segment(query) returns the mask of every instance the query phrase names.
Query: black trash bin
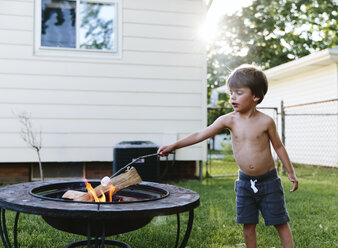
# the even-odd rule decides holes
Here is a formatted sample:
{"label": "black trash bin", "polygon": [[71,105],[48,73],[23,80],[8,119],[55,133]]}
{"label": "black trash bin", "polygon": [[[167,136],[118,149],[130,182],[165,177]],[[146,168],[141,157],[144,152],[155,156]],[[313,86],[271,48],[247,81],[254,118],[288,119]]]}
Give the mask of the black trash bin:
{"label": "black trash bin", "polygon": [[[145,155],[157,153],[158,147],[155,143],[148,141],[124,141],[117,144],[114,149],[113,173],[117,172],[120,169],[137,158]],[[158,156],[152,156],[140,160],[131,165],[136,168],[143,181],[149,181],[158,182],[160,178],[160,174],[159,161]]]}

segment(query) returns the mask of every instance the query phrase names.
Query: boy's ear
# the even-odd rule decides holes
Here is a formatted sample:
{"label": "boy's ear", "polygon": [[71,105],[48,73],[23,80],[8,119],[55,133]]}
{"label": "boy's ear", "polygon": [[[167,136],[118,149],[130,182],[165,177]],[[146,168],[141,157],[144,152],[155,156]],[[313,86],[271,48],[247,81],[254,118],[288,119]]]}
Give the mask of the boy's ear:
{"label": "boy's ear", "polygon": [[254,95],[253,98],[254,101],[257,102],[260,100],[260,97],[258,97]]}

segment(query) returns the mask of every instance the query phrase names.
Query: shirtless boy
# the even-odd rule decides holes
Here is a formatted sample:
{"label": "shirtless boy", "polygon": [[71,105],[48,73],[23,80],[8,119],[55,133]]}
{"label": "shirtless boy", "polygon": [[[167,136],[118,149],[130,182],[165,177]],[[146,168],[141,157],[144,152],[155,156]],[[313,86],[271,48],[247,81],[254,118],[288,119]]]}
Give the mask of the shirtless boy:
{"label": "shirtless boy", "polygon": [[160,147],[158,151],[161,156],[166,156],[173,150],[195,144],[211,137],[215,135],[225,128],[230,129],[233,150],[236,161],[239,167],[239,177],[235,185],[236,197],[237,217],[236,222],[243,224],[243,230],[245,242],[248,248],[257,247],[256,231],[256,225],[258,222],[259,210],[262,214],[266,225],[273,225],[277,230],[283,247],[289,248],[294,246],[291,230],[288,224],[289,218],[285,205],[284,192],[276,170],[270,147],[270,142],[288,173],[289,180],[293,183],[293,187],[289,192],[294,192],[298,187],[298,181],[296,175],[285,148],[282,143],[278,135],[275,124],[272,118],[257,110],[256,107],[263,99],[268,89],[268,83],[265,74],[259,69],[253,66],[247,65],[242,65],[234,70],[229,77],[227,81],[231,96],[230,101],[234,110],[233,112],[219,117],[214,123],[202,130],[195,132],[184,138],[170,145]]}

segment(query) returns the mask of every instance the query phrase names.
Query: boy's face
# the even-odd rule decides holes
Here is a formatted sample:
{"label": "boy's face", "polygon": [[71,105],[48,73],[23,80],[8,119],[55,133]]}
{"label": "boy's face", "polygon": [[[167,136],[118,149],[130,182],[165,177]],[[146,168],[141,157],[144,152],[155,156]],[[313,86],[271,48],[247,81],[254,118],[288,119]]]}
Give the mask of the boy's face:
{"label": "boy's face", "polygon": [[259,98],[254,95],[249,87],[242,86],[244,87],[236,88],[230,88],[230,102],[235,112],[244,112],[250,110],[251,108],[256,106],[259,99]]}

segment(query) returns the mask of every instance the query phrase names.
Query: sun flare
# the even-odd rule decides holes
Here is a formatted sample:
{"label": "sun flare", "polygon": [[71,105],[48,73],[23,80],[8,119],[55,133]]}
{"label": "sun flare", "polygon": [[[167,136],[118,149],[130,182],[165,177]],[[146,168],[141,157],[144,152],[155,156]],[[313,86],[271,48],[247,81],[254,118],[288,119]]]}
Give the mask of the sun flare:
{"label": "sun flare", "polygon": [[241,7],[247,6],[253,1],[251,0],[239,0],[235,1],[223,0],[213,0],[213,2],[209,10],[203,23],[200,28],[199,32],[202,39],[209,43],[213,42],[216,37],[217,33],[217,24],[225,14],[231,14],[241,9]]}

